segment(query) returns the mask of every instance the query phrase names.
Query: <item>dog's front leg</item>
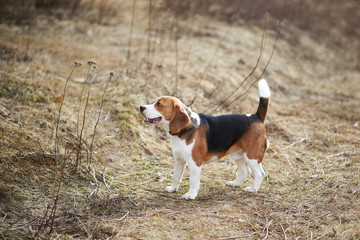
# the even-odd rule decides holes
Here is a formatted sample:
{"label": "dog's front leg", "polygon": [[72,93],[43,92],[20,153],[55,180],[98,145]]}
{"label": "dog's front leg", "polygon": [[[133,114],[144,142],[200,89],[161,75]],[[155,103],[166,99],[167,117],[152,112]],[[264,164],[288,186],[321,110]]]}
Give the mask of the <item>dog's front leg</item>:
{"label": "dog's front leg", "polygon": [[190,187],[188,192],[182,196],[183,198],[187,200],[190,199],[192,200],[196,198],[200,186],[201,170],[201,165],[199,168],[192,159],[188,162],[188,164],[190,172]]}
{"label": "dog's front leg", "polygon": [[175,192],[177,191],[182,179],[183,173],[185,168],[186,162],[180,158],[174,157],[175,161],[173,177],[173,181],[171,186],[167,186],[166,189],[167,192]]}

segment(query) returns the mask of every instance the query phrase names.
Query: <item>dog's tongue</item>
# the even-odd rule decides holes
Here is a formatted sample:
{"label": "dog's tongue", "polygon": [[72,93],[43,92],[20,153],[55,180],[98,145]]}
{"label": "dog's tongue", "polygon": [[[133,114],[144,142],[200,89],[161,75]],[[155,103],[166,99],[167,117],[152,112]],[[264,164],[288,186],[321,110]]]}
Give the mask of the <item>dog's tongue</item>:
{"label": "dog's tongue", "polygon": [[161,121],[161,117],[157,117],[159,118],[147,118],[143,121],[148,124],[154,123],[157,123]]}

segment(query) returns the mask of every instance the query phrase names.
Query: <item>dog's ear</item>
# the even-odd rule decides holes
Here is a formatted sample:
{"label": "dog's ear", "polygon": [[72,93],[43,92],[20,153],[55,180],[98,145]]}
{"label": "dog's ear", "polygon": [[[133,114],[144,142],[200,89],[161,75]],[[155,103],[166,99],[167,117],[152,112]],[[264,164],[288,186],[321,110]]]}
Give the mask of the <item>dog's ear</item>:
{"label": "dog's ear", "polygon": [[169,125],[170,130],[170,134],[175,135],[176,135],[190,123],[190,119],[186,112],[186,111],[183,107],[179,105],[175,105],[175,113],[173,118],[170,122]]}

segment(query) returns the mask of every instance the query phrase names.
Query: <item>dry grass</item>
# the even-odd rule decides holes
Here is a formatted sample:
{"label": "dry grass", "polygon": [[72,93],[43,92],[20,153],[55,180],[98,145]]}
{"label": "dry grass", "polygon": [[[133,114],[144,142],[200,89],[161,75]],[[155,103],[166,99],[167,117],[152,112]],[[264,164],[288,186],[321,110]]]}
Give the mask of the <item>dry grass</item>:
{"label": "dry grass", "polygon": [[[163,191],[171,179],[173,163],[165,131],[143,125],[137,108],[141,104],[148,103],[160,95],[173,94],[178,87],[178,96],[188,105],[197,97],[191,108],[197,112],[212,109],[239,86],[257,62],[263,31],[261,27],[244,24],[231,26],[212,18],[197,16],[187,19],[177,19],[172,12],[161,10],[158,1],[152,1],[151,32],[149,28],[149,1],[136,1],[134,18],[132,19],[133,3],[127,0],[116,4],[116,14],[103,15],[108,11],[95,8],[91,12],[103,11],[101,21],[83,20],[60,20],[48,16],[36,18],[32,27],[29,50],[27,26],[0,24],[0,50],[0,237],[4,239],[37,238],[125,239],[356,239],[360,237],[359,181],[360,129],[360,91],[355,49],[330,48],[294,26],[284,29],[273,58],[265,73],[272,91],[272,101],[267,120],[267,128],[270,145],[264,164],[267,175],[258,194],[245,193],[242,189],[225,186],[226,181],[235,177],[235,165],[227,158],[203,167],[202,184],[198,198],[194,201],[186,201],[179,198],[188,188],[188,171],[178,193],[170,194]],[[54,139],[58,113],[66,80],[74,61],[83,63],[69,80],[59,122],[58,136],[61,156],[74,150],[83,142],[81,156],[86,160],[95,125],[97,125],[92,154],[93,160],[91,166],[83,160],[75,173],[76,154],[71,155],[63,169],[54,152]],[[219,113],[252,113],[257,106],[258,94],[254,87],[249,94],[227,107],[218,108]],[[276,32],[267,30],[263,56],[250,82],[260,76],[271,53]],[[79,110],[79,99],[88,70],[85,63],[89,60],[96,62],[97,68],[89,77]],[[56,197],[58,198],[52,231],[44,225]],[[239,97],[247,89],[245,85],[233,97]],[[110,70],[114,72],[114,78],[107,87]],[[81,142],[78,134],[85,120]],[[102,7],[115,6],[113,1],[108,1]],[[353,37],[344,36],[342,41],[354,41]],[[86,95],[89,90],[90,94],[85,110]],[[30,61],[23,61],[26,54],[30,56]],[[101,98],[107,85],[106,94]]]}

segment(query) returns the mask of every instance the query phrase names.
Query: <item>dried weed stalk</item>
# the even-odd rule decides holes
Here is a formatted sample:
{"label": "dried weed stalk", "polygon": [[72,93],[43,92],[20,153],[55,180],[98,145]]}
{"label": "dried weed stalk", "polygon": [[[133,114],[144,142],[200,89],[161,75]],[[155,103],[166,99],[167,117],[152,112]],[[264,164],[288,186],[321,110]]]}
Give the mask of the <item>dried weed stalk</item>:
{"label": "dried weed stalk", "polygon": [[25,61],[31,60],[30,59],[30,58],[28,54],[29,52],[31,40],[32,30],[32,25],[33,25],[32,21],[31,21],[28,27],[28,36],[27,40],[25,53],[24,60]]}
{"label": "dried weed stalk", "polygon": [[63,161],[60,170],[60,174],[58,178],[58,182],[56,192],[55,198],[51,208],[49,216],[48,215],[50,207],[50,204],[48,204],[46,211],[37,231],[34,237],[35,240],[38,237],[40,233],[44,232],[48,229],[49,229],[48,234],[51,235],[54,229],[54,222],[57,208],[60,195],[60,191],[64,176],[64,172],[66,164],[66,162],[70,157],[72,155],[73,151],[72,152],[68,154],[67,149],[66,147],[65,150],[63,157]]}
{"label": "dried weed stalk", "polygon": [[78,144],[76,151],[76,155],[75,166],[74,171],[76,172],[79,163],[80,164],[81,162],[81,158],[80,154],[82,149],[82,140],[83,132],[85,124],[86,118],[86,111],[88,104],[89,97],[90,93],[90,90],[87,95],[87,98],[86,103],[84,108],[83,119],[81,130],[79,135],[79,139]]}
{"label": "dried weed stalk", "polygon": [[136,0],[133,0],[132,11],[132,15],[131,19],[130,30],[128,44],[128,48],[126,60],[126,72],[128,75],[129,71],[129,62],[131,54],[131,50],[132,36],[133,29],[134,23],[135,14],[136,6]]}
{"label": "dried weed stalk", "polygon": [[175,87],[174,92],[176,97],[177,96],[178,90],[178,17],[175,13],[176,20],[175,18],[175,25],[173,29],[174,30],[175,44],[175,77]]}
{"label": "dried weed stalk", "polygon": [[60,119],[62,108],[64,101],[66,93],[67,85],[74,71],[80,66],[81,66],[81,63],[74,62],[74,64],[73,68],[66,81],[65,84],[63,92],[59,109],[58,116],[56,121],[55,138],[55,149],[54,147],[55,155],[55,160],[57,157],[57,155],[59,151],[58,136],[58,131]]}
{"label": "dried weed stalk", "polygon": [[84,108],[83,119],[81,128],[79,133],[80,110],[81,107],[82,97],[86,84],[87,86],[90,73],[90,70],[94,70],[96,67],[96,63],[92,61],[88,61],[88,69],[86,77],[80,94],[79,101],[78,111],[77,122],[76,131],[78,135],[78,140],[76,152],[75,166],[74,171],[76,171],[78,166],[81,161],[81,155],[83,140],[82,142],[83,136],[83,131],[85,126],[86,118],[86,111],[88,104],[89,99],[90,91],[88,91],[86,102]]}
{"label": "dried weed stalk", "polygon": [[61,167],[61,170],[60,175],[58,180],[58,184],[56,196],[54,201],[53,206],[51,210],[50,215],[48,220],[51,221],[50,225],[50,229],[49,233],[51,234],[53,232],[53,228],[56,211],[59,197],[60,195],[60,189],[61,187],[64,174],[64,170],[65,168],[67,157],[66,158],[67,150],[65,147],[64,160],[63,158],[63,163]]}
{"label": "dried weed stalk", "polygon": [[96,63],[92,61],[88,61],[88,70],[83,84],[79,98],[79,103],[77,115],[77,120],[76,131],[79,138],[79,133],[78,133],[80,117],[80,111],[82,100],[82,96],[85,88],[88,84],[89,77],[90,75],[90,71],[93,71],[96,67]]}
{"label": "dried weed stalk", "polygon": [[47,221],[48,213],[50,208],[50,204],[48,203],[45,214],[44,215],[44,216],[41,221],[37,231],[34,236],[34,240],[35,238],[36,240],[39,235],[43,227],[44,227],[44,231],[47,225],[47,223],[48,219]]}
{"label": "dried weed stalk", "polygon": [[147,56],[148,60],[147,63],[147,67],[148,73],[150,73],[152,68],[152,63],[150,62],[151,56],[151,41],[152,23],[152,0],[149,0],[148,17],[148,31],[147,48]]}
{"label": "dried weed stalk", "polygon": [[108,86],[114,76],[112,72],[111,71],[107,82],[102,95],[99,110],[99,112],[96,123],[95,124],[92,136],[92,138],[89,150],[90,151],[90,155],[88,156],[87,163],[89,166],[91,163],[92,156],[93,150],[93,146],[94,140],[96,133],[96,131],[100,118],[103,106],[104,96],[106,92]]}

